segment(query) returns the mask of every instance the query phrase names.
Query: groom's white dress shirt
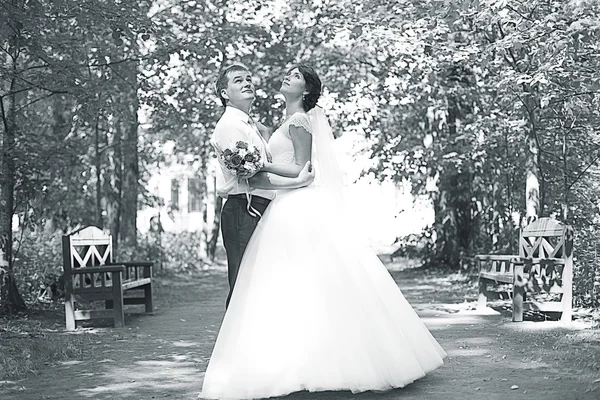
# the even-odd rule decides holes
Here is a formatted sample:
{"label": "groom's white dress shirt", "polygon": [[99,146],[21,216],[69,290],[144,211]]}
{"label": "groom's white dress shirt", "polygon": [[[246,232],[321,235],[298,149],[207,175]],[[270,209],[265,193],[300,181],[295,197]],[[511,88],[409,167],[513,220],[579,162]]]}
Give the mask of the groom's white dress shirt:
{"label": "groom's white dress shirt", "polygon": [[[238,141],[242,141],[250,143],[260,149],[262,158],[266,160],[268,151],[266,142],[250,119],[249,115],[237,108],[231,106],[227,106],[225,112],[217,123],[211,139],[211,143],[218,155],[222,154],[227,148],[233,149]],[[245,179],[239,180],[231,171],[227,169],[220,157],[218,156],[220,167],[216,172],[216,189],[219,196],[226,198],[230,195],[250,193],[249,194],[271,199],[275,197],[275,191],[269,190],[257,189],[250,187]]]}

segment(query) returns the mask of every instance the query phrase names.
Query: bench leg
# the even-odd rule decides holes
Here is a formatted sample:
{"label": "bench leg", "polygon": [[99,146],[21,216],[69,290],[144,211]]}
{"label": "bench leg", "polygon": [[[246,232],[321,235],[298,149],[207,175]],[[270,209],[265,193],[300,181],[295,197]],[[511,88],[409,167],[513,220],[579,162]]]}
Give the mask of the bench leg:
{"label": "bench leg", "polygon": [[71,331],[76,330],[76,325],[74,307],[74,302],[72,294],[67,294],[65,298],[65,303],[64,301],[65,309],[65,314],[66,330]]}
{"label": "bench leg", "polygon": [[479,280],[479,293],[477,307],[478,310],[482,310],[486,308],[487,302],[487,296],[486,292],[487,292],[486,284],[485,280],[480,277]]}
{"label": "bench leg", "polygon": [[561,319],[562,322],[571,322],[573,313],[572,311],[573,293],[573,264],[572,257],[567,257],[563,270],[562,279],[563,293],[561,301],[561,306],[562,310]]}
{"label": "bench leg", "polygon": [[512,316],[512,322],[523,322],[523,305],[525,293],[524,267],[523,264],[515,264],[514,267],[513,299]]}
{"label": "bench leg", "polygon": [[113,307],[114,325],[116,328],[120,328],[124,326],[124,312],[123,293],[121,281],[121,273],[113,273]]}
{"label": "bench leg", "polygon": [[148,283],[144,288],[145,307],[145,311],[148,313],[152,313],[153,311],[152,287],[152,283]]}

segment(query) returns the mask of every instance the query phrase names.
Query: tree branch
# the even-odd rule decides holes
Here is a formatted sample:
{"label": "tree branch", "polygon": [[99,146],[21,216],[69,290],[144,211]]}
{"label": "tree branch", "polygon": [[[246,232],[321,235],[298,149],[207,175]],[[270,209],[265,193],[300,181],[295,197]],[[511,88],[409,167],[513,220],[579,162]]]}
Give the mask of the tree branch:
{"label": "tree branch", "polygon": [[25,72],[36,69],[50,68],[51,66],[51,65],[46,63],[46,64],[41,65],[37,65],[31,66],[22,70],[18,72],[20,73]]}
{"label": "tree branch", "polygon": [[2,46],[0,46],[0,49],[4,52],[9,56],[12,58],[12,54],[6,49]]}
{"label": "tree branch", "polygon": [[600,159],[600,152],[586,167],[571,183],[567,188],[567,191],[569,191],[573,185],[579,181],[588,170],[590,168]]}
{"label": "tree branch", "polygon": [[2,95],[0,95],[0,99],[13,95],[15,95],[24,92],[32,90],[32,88],[24,88],[26,89],[22,89],[15,91],[10,91]]}
{"label": "tree branch", "polygon": [[555,104],[563,102],[567,99],[573,97],[588,95],[593,95],[600,94],[600,91],[585,91],[587,92],[582,92],[569,94],[564,96],[560,99],[551,101],[547,104]]}
{"label": "tree branch", "polygon": [[18,108],[15,112],[17,113],[23,109],[29,106],[54,95],[59,93],[52,92],[51,93],[36,99]]}
{"label": "tree branch", "polygon": [[514,12],[520,16],[522,18],[528,21],[533,22],[538,22],[526,16],[522,14],[517,10],[511,6],[510,5],[506,5],[506,8]]}
{"label": "tree branch", "polygon": [[[24,82],[33,87],[50,92],[54,93],[55,94],[65,94],[69,93],[68,91],[51,89],[36,83],[30,81],[16,74],[14,76],[15,79],[18,79]],[[27,89],[31,91],[31,88]]]}
{"label": "tree branch", "polygon": [[[517,61],[513,51],[511,50],[513,49],[505,49],[505,53],[506,52],[510,55],[512,59],[512,64],[505,55],[505,57],[504,57],[508,64],[512,66],[517,72],[521,73],[521,71],[518,66],[518,61]],[[505,33],[503,31],[500,21],[498,21],[497,24],[502,40],[506,37]]]}

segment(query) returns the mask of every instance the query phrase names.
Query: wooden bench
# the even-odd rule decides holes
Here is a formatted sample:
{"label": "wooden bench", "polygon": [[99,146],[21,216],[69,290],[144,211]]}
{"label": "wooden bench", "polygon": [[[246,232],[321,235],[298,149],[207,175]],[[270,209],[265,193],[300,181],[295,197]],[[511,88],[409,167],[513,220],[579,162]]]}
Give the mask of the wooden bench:
{"label": "wooden bench", "polygon": [[[152,262],[114,262],[112,237],[95,226],[88,226],[63,237],[63,261],[65,284],[65,308],[66,330],[75,330],[77,321],[95,319],[113,319],[115,327],[124,327],[124,304],[144,304],[146,312],[153,312],[152,293]],[[105,310],[75,309],[82,307],[88,302],[105,301]],[[143,297],[124,297],[124,291],[136,289],[143,290]]]}
{"label": "wooden bench", "polygon": [[[573,228],[550,218],[540,218],[521,230],[518,245],[519,255],[477,255],[475,259],[479,267],[479,289],[478,308],[485,308],[487,301],[491,294],[487,286],[507,285],[512,288],[512,320],[516,322],[522,322],[524,309],[546,312],[561,312],[561,321],[571,321],[572,315],[573,250]],[[553,294],[558,293],[561,301],[549,301],[545,302],[527,301],[527,293],[542,293]]]}

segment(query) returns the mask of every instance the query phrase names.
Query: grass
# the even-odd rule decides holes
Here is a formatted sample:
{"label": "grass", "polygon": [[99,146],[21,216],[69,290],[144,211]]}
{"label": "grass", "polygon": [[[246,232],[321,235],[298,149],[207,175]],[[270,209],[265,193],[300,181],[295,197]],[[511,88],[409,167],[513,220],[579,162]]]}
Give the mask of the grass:
{"label": "grass", "polygon": [[0,318],[0,380],[17,379],[30,374],[38,373],[56,363],[80,357],[86,344],[90,340],[88,335],[78,335],[65,333],[61,328],[62,320],[61,315],[55,312],[47,311],[31,311],[31,312],[8,318]]}

